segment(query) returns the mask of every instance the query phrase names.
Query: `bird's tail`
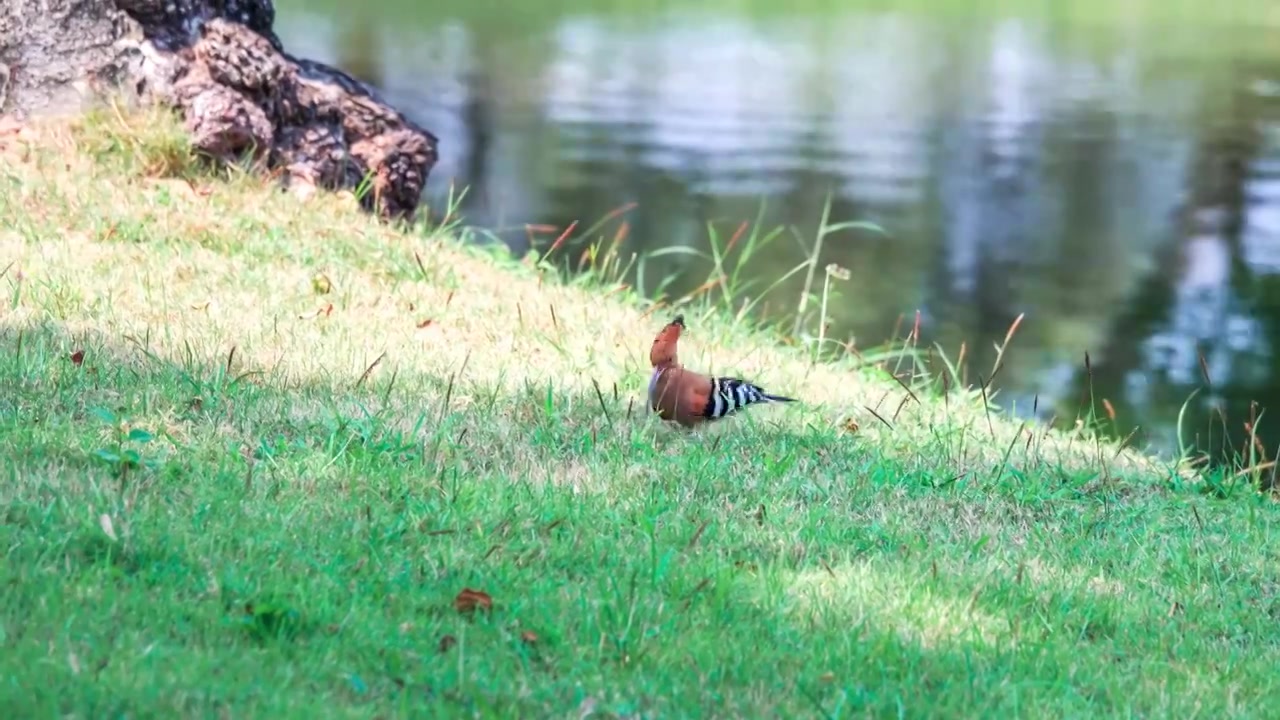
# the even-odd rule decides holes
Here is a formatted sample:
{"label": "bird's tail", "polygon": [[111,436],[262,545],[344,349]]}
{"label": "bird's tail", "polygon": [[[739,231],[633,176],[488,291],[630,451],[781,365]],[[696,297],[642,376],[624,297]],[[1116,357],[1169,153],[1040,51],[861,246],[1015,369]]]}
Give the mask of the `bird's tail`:
{"label": "bird's tail", "polygon": [[711,391],[704,414],[712,420],[731,414],[751,405],[767,402],[796,402],[794,398],[766,393],[763,389],[756,385],[740,378],[715,377],[711,379]]}

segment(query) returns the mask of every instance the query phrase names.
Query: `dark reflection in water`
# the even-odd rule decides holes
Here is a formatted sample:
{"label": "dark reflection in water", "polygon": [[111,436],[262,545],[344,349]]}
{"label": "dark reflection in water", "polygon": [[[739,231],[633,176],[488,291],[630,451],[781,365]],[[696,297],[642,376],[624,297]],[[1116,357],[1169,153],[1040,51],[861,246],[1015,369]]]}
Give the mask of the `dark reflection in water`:
{"label": "dark reflection in water", "polygon": [[[725,236],[768,201],[764,226],[790,224],[811,239],[830,193],[833,220],[870,220],[888,229],[889,237],[849,231],[829,238],[821,259],[851,269],[830,311],[830,335],[867,348],[888,339],[901,315],[922,312],[924,342],[938,342],[953,357],[965,341],[972,374],[990,372],[997,344],[1019,313],[1026,316],[998,378],[999,402],[1072,420],[1088,392],[1082,357],[1091,354],[1093,395],[1111,401],[1121,436],[1140,426],[1139,440],[1164,453],[1176,450],[1178,410],[1208,374],[1213,383],[1192,400],[1182,441],[1221,453],[1223,428],[1210,409],[1221,408],[1235,448],[1240,448],[1252,401],[1280,412],[1280,369],[1272,349],[1280,339],[1280,48],[1277,18],[1245,18],[1235,24],[1168,26],[1148,19],[1115,20],[1083,28],[1035,18],[951,17],[863,12],[750,16],[679,12],[604,15],[547,8],[540,23],[526,24],[495,14],[462,19],[338,14],[281,3],[278,25],[290,51],[339,64],[382,87],[391,100],[441,137],[441,161],[433,174],[428,199],[438,208],[452,186],[470,186],[463,211],[470,223],[497,229],[518,253],[527,249],[526,223],[585,226],[632,201],[625,253],[675,246],[707,247],[709,221]],[[763,249],[748,267],[762,288],[804,260],[807,249],[787,236]],[[707,278],[707,266],[684,255],[670,255],[646,267],[647,280],[679,271],[670,293],[686,293]],[[793,310],[804,280],[797,274],[768,295],[771,314]],[[1271,456],[1280,440],[1280,417],[1258,428]]]}

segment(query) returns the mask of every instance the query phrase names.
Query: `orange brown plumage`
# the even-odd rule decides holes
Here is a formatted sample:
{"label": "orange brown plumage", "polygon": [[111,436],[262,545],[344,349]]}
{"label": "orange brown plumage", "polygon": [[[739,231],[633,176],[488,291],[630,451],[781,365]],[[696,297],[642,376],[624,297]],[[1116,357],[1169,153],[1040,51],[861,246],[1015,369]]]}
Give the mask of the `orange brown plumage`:
{"label": "orange brown plumage", "polygon": [[683,316],[678,315],[656,335],[650,350],[650,359],[653,370],[649,385],[649,407],[664,420],[673,421],[685,427],[693,427],[701,423],[720,419],[751,405],[768,402],[795,402],[793,398],[769,394],[757,385],[740,378],[708,376],[685,368],[678,361],[678,341],[685,326]]}

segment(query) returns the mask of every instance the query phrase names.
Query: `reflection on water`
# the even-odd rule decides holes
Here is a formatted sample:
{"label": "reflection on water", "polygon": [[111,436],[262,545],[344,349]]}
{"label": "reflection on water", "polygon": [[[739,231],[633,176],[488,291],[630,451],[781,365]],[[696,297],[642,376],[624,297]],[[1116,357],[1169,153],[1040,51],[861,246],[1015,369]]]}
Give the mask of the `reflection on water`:
{"label": "reflection on water", "polygon": [[[587,225],[631,201],[626,252],[678,245],[706,247],[708,221],[727,231],[767,203],[766,225],[791,224],[811,238],[830,192],[835,220],[872,220],[889,230],[889,238],[851,231],[831,238],[822,257],[853,271],[832,311],[832,334],[866,348],[886,340],[901,315],[922,311],[925,341],[939,341],[952,357],[964,341],[973,370],[989,373],[997,343],[1020,312],[1027,314],[998,380],[1002,404],[1028,409],[1037,395],[1042,415],[1073,419],[1087,390],[1082,356],[1091,354],[1094,394],[1113,403],[1121,435],[1138,425],[1155,450],[1173,449],[1177,411],[1207,371],[1213,386],[1196,397],[1184,441],[1220,444],[1221,424],[1208,442],[1209,408],[1221,407],[1238,448],[1251,401],[1280,408],[1280,369],[1271,350],[1280,339],[1280,54],[1276,18],[1242,18],[1233,25],[1156,22],[1146,16],[1074,25],[1043,18],[856,12],[763,16],[647,9],[641,13],[569,12],[549,3],[536,23],[520,24],[495,15],[377,10],[353,16],[300,1],[279,6],[279,33],[292,52],[336,63],[383,88],[389,98],[442,138],[428,193],[437,207],[451,185],[470,186],[465,212],[472,224],[501,228],[515,251],[526,250],[525,223]],[[750,271],[768,283],[803,260],[805,249],[786,237],[760,253]],[[648,273],[684,272],[672,292],[686,292],[706,278],[706,267],[670,254]],[[769,296],[792,307],[803,280],[797,275]],[[1280,422],[1259,428],[1273,448],[1280,439]]]}

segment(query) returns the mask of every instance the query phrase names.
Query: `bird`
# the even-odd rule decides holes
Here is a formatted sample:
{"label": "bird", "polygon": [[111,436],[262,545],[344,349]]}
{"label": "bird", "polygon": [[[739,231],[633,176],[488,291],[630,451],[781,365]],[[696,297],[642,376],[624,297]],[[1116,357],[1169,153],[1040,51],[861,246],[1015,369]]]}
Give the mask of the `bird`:
{"label": "bird", "polygon": [[709,376],[680,366],[677,349],[678,341],[685,326],[683,315],[677,315],[656,335],[650,350],[650,361],[653,368],[648,390],[650,408],[666,421],[673,421],[687,428],[692,428],[703,423],[721,419],[751,405],[770,402],[797,402],[794,398],[770,394],[757,385],[740,378]]}

